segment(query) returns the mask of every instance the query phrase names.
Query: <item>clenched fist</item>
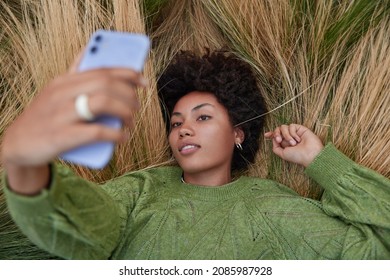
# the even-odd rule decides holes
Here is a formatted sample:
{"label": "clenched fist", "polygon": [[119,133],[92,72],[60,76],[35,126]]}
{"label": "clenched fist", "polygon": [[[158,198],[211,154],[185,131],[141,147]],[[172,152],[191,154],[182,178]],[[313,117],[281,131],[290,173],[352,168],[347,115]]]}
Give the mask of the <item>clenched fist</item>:
{"label": "clenched fist", "polygon": [[273,146],[273,152],[281,158],[287,161],[307,167],[321,151],[325,147],[318,136],[305,126],[297,124],[290,124],[288,125],[282,125],[269,132],[265,133],[265,137],[272,140]]}

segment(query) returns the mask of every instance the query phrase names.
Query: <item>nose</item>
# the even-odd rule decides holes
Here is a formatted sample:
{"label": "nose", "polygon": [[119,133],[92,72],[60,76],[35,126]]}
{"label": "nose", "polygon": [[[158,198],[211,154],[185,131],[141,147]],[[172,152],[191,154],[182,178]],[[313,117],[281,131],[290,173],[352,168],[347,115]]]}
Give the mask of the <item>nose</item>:
{"label": "nose", "polygon": [[194,132],[193,131],[190,127],[186,126],[183,123],[182,126],[180,128],[179,132],[179,136],[182,138],[186,136],[193,136]]}

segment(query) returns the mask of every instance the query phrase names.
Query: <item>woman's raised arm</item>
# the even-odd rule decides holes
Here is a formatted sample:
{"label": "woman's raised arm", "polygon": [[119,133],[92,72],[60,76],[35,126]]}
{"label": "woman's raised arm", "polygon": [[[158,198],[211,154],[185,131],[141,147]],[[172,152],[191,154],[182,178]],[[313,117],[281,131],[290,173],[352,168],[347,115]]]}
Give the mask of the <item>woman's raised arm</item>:
{"label": "woman's raised arm", "polygon": [[21,194],[32,195],[39,193],[49,182],[50,174],[48,164],[63,152],[82,145],[97,141],[106,141],[121,142],[126,138],[123,131],[107,127],[99,124],[86,122],[77,114],[75,107],[75,101],[78,96],[83,94],[88,96],[88,106],[91,112],[95,116],[103,114],[111,115],[119,118],[128,126],[132,126],[133,113],[139,108],[139,104],[136,93],[136,86],[145,86],[145,80],[140,74],[128,69],[101,69],[82,72],[75,72],[79,59],[76,59],[69,72],[54,79],[44,88],[25,110],[7,129],[4,136],[2,148],[2,159],[10,189]]}

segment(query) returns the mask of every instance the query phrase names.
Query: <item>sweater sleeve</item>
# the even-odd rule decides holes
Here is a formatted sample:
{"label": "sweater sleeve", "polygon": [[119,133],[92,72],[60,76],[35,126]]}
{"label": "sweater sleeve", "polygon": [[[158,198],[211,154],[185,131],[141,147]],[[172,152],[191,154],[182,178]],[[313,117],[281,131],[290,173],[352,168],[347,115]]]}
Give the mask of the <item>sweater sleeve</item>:
{"label": "sweater sleeve", "polygon": [[49,189],[43,191],[38,195],[30,197],[16,194],[7,187],[6,176],[3,176],[4,191],[10,213],[16,223],[20,228],[35,244],[53,254],[68,259],[108,259],[119,242],[122,229],[126,220],[126,210],[116,202],[115,197],[111,196],[101,187],[74,175],[70,169],[60,165],[52,165],[52,181]]}
{"label": "sweater sleeve", "polygon": [[347,233],[343,247],[342,258],[349,259],[367,259],[390,258],[390,180],[371,170],[359,165],[337,150],[332,144],[328,144],[324,149],[308,167],[305,172],[325,189],[324,193],[321,199],[324,211],[330,216],[337,217],[350,226],[350,230]]}

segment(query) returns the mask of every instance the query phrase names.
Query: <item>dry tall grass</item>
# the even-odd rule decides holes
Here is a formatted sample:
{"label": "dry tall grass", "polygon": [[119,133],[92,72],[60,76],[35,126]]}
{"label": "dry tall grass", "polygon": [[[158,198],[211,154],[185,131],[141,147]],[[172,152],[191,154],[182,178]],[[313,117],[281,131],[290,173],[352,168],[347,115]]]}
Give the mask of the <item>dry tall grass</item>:
{"label": "dry tall grass", "polygon": [[[229,47],[253,65],[257,72],[269,107],[272,111],[268,117],[268,129],[287,121],[301,123],[311,128],[322,137],[325,142],[332,141],[341,150],[356,161],[390,177],[389,158],[389,125],[390,121],[389,92],[389,68],[387,55],[389,48],[389,5],[376,1],[277,1],[203,1],[204,5],[210,16],[222,31]],[[270,144],[265,142],[251,171],[251,175],[267,176],[292,187],[304,196],[318,197],[321,191],[304,176],[301,168],[284,163],[269,154]]]}
{"label": "dry tall grass", "polygon": [[[301,123],[313,129],[325,141],[332,141],[338,148],[356,161],[390,178],[390,57],[390,27],[389,6],[386,2],[366,0],[324,1],[292,0],[266,1],[213,0],[153,1],[145,0],[143,6],[136,0],[92,0],[88,1],[66,0],[22,0],[20,5],[9,1],[0,3],[0,106],[1,110],[0,127],[0,138],[6,127],[23,109],[47,82],[57,75],[64,72],[75,56],[82,48],[93,31],[99,28],[112,28],[125,31],[146,32],[151,36],[153,44],[151,57],[145,68],[145,74],[150,80],[150,89],[138,93],[143,107],[138,115],[136,127],[129,142],[117,148],[114,159],[109,167],[98,172],[72,166],[82,176],[98,182],[117,176],[127,171],[171,162],[157,98],[155,80],[176,52],[182,49],[190,49],[202,54],[205,46],[213,50],[226,46],[253,66],[269,109],[267,128],[272,128],[282,123],[293,122]],[[288,185],[304,196],[318,198],[322,191],[305,177],[302,168],[283,162],[271,154],[270,143],[264,140],[255,162],[249,173],[256,176],[271,178]],[[15,240],[16,230],[10,221],[0,192],[0,232],[2,240]],[[44,257],[25,241],[25,256],[32,257]],[[144,5],[153,14],[144,14]],[[21,241],[14,246],[24,246]]]}
{"label": "dry tall grass", "polygon": [[[30,1],[26,0],[15,6],[9,2],[0,4],[1,15],[0,20],[2,45],[0,51],[1,103],[0,138],[9,123],[15,118],[38,92],[54,77],[65,72],[76,55],[82,50],[93,31],[100,28],[144,33],[144,19],[139,1],[90,1],[64,0],[54,1],[48,0]],[[97,182],[101,182],[119,175],[129,170],[139,169],[165,162],[169,160],[166,141],[163,131],[165,127],[162,120],[156,90],[156,86],[151,59],[145,67],[145,76],[149,78],[151,86],[147,90],[138,92],[142,109],[136,117],[137,121],[128,143],[118,146],[114,158],[108,167],[100,171],[93,171],[75,166],[71,167],[82,176]],[[1,245],[7,246],[0,250],[3,258],[44,258],[48,256],[38,250],[22,237],[11,221],[4,203],[3,195],[0,191],[0,233]],[[23,255],[16,254],[17,248],[22,248]],[[12,256],[7,256],[7,252],[11,252]]]}
{"label": "dry tall grass", "polygon": [[[23,15],[21,19],[16,17],[7,4],[3,3],[4,15],[0,23],[3,28],[10,47],[2,50],[0,58],[2,62],[1,73],[4,80],[4,91],[2,95],[3,102],[1,105],[3,109],[0,130],[0,136],[6,127],[41,89],[46,84],[57,75],[65,72],[73,59],[82,49],[92,32],[100,28],[145,33],[145,26],[139,1],[124,1],[114,0],[104,5],[99,1],[88,1],[84,3],[74,0],[70,1],[66,0],[55,1],[45,0],[37,1],[22,1],[21,11]],[[118,147],[116,155],[110,166],[101,171],[95,171],[74,167],[82,176],[100,182],[119,175],[128,170],[143,168],[153,164],[167,160],[165,135],[160,131],[164,128],[160,115],[152,63],[150,59],[145,67],[145,76],[150,78],[151,86],[147,91],[139,92],[140,100],[143,108],[137,116],[137,124],[128,143]]]}

